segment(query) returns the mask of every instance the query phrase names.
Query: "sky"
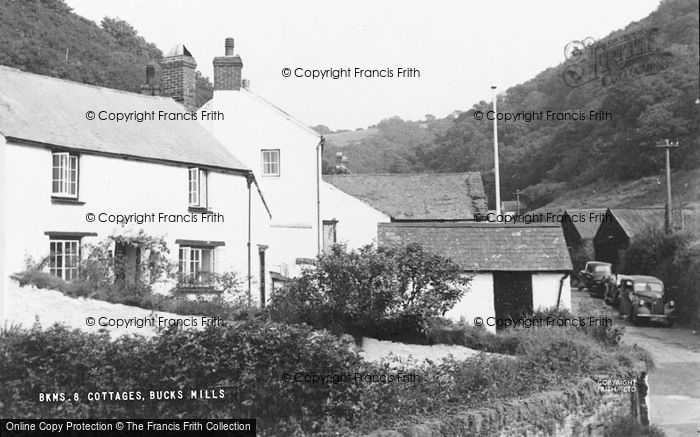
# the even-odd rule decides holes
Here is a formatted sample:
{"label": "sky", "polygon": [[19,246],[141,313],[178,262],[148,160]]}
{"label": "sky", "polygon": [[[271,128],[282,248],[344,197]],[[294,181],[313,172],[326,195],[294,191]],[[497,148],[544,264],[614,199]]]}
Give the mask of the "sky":
{"label": "sky", "polygon": [[[252,90],[310,126],[322,124],[334,129],[364,128],[396,114],[406,120],[420,120],[427,114],[443,117],[455,110],[467,110],[481,100],[491,101],[491,85],[500,92],[530,79],[545,69],[564,62],[564,48],[568,42],[590,37],[598,39],[648,15],[658,6],[659,0],[588,0],[584,1],[540,0],[525,1],[513,0],[444,0],[433,2],[422,0],[332,0],[271,0],[267,1],[209,0],[65,0],[77,14],[99,23],[104,16],[118,17],[130,23],[146,40],[155,44],[165,53],[176,44],[184,44],[193,55],[203,75],[213,78],[212,59],[223,55],[225,37],[235,38],[235,51],[243,60],[243,77],[250,80]],[[296,77],[298,71],[350,68],[351,75],[340,79]],[[393,77],[354,77],[356,69],[391,70]],[[421,77],[398,77],[398,68],[418,70]],[[292,71],[291,77],[283,77],[285,67]]]}

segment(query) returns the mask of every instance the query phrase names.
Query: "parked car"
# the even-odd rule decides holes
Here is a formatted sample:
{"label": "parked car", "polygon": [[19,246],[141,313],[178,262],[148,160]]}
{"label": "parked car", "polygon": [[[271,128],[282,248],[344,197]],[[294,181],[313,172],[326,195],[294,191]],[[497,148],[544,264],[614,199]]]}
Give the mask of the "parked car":
{"label": "parked car", "polygon": [[642,319],[654,321],[663,321],[671,325],[675,318],[675,303],[671,300],[665,300],[663,282],[657,277],[636,275],[618,275],[617,296],[611,293],[606,296],[606,300],[617,301],[620,315],[627,316],[632,323],[636,324]]}
{"label": "parked car", "polygon": [[588,261],[584,269],[579,274],[579,289],[586,289],[592,297],[603,297],[615,284],[615,280],[612,271],[612,265],[609,263],[597,261]]}

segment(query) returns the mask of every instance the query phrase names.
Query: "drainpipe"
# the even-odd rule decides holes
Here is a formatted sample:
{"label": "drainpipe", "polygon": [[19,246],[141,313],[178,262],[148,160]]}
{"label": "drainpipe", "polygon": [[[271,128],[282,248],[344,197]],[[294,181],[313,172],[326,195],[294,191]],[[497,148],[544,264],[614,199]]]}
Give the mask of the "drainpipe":
{"label": "drainpipe", "polygon": [[247,177],[248,199],[248,227],[247,250],[247,289],[248,305],[251,306],[252,304],[252,289],[251,278],[252,274],[251,269],[251,217],[252,215],[251,210],[252,206],[251,197],[251,188],[253,180],[253,175],[249,173]]}
{"label": "drainpipe", "polygon": [[556,307],[557,311],[559,309],[561,297],[562,292],[563,284],[565,280],[569,275],[569,273],[565,273],[561,279],[560,280],[557,302]]}
{"label": "drainpipe", "polygon": [[323,150],[323,147],[325,143],[325,138],[321,134],[320,140],[316,148],[316,158],[317,188],[316,186],[317,196],[317,255],[320,256],[321,252],[321,211],[320,188],[321,177],[322,167],[321,162]]}

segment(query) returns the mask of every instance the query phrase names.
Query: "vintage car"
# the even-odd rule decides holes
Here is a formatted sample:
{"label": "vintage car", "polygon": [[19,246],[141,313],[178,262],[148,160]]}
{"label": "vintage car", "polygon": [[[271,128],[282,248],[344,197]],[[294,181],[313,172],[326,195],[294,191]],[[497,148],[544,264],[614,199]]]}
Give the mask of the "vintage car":
{"label": "vintage car", "polygon": [[675,303],[671,300],[666,300],[664,294],[664,284],[660,279],[651,276],[631,275],[618,275],[618,284],[615,292],[611,292],[605,297],[606,301],[617,302],[619,311],[621,316],[628,316],[632,324],[637,324],[640,320],[663,321],[670,325],[675,320]]}
{"label": "vintage car", "polygon": [[615,280],[612,271],[612,266],[610,263],[595,261],[588,261],[584,269],[579,274],[579,289],[586,289],[592,297],[603,297],[610,289],[614,287]]}

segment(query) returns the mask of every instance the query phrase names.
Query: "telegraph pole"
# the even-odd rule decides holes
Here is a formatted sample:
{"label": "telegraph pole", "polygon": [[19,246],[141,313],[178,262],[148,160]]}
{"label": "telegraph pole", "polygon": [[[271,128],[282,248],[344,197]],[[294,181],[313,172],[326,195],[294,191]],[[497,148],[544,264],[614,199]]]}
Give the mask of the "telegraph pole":
{"label": "telegraph pole", "polygon": [[520,195],[522,195],[523,194],[521,190],[517,189],[516,190],[513,194],[516,196],[516,215],[520,216]]}
{"label": "telegraph pole", "polygon": [[494,145],[494,156],[495,178],[496,211],[497,218],[501,215],[500,185],[499,164],[498,144],[497,125],[497,99],[496,86],[492,86],[491,88],[493,91],[493,108],[494,116],[493,123]]}
{"label": "telegraph pole", "polygon": [[677,141],[673,142],[666,138],[665,141],[657,143],[656,148],[665,148],[665,164],[666,174],[667,196],[667,202],[665,214],[665,229],[668,234],[672,231],[672,206],[671,183],[670,158],[670,149],[678,147],[680,143]]}

